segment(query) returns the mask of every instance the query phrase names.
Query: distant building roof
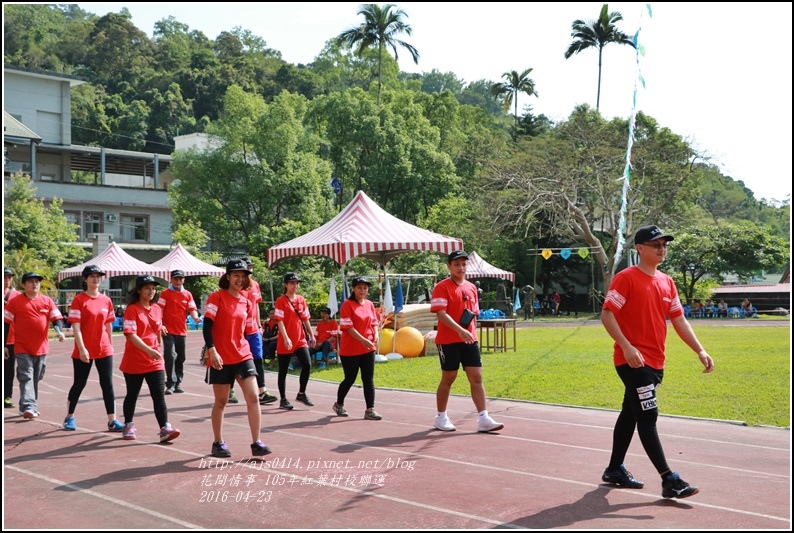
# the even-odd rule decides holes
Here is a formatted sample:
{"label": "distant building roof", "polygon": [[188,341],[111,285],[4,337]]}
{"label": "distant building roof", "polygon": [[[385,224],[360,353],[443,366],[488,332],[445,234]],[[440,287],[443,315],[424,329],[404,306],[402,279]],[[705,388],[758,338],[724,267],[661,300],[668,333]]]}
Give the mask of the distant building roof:
{"label": "distant building roof", "polygon": [[31,140],[37,143],[41,142],[42,138],[29,128],[23,124],[6,111],[3,111],[3,132],[4,138],[9,140],[18,139],[29,141]]}
{"label": "distant building roof", "polygon": [[779,283],[777,284],[755,284],[733,285],[723,286],[714,290],[714,294],[731,294],[748,293],[759,294],[780,293],[791,292],[791,283]]}

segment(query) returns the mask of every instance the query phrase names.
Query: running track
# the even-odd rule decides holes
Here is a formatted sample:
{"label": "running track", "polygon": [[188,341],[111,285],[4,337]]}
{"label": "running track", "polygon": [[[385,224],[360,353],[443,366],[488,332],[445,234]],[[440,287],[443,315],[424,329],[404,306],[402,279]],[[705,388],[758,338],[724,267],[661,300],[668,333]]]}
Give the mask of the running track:
{"label": "running track", "polygon": [[[73,340],[52,343],[46,375],[40,386],[39,419],[24,421],[15,409],[4,409],[4,529],[152,529],[175,528],[228,529],[466,529],[505,528],[555,529],[791,529],[791,442],[789,429],[742,426],[723,422],[662,416],[658,428],[671,466],[702,492],[686,500],[662,500],[660,482],[635,435],[626,465],[647,486],[641,490],[614,489],[599,481],[609,457],[614,411],[577,408],[498,399],[489,400],[489,412],[507,427],[499,434],[476,433],[476,415],[469,397],[452,396],[448,412],[459,430],[446,434],[432,429],[435,406],[434,394],[377,389],[377,408],[385,420],[363,421],[363,397],[360,387],[353,387],[345,404],[352,416],[346,419],[331,416],[337,384],[313,379],[307,391],[316,405],[310,408],[298,403],[291,413],[270,405],[262,407],[263,440],[275,451],[266,461],[250,462],[249,435],[244,403],[227,406],[224,432],[235,462],[222,468],[209,455],[212,436],[209,418],[212,396],[198,361],[201,332],[189,332],[185,394],[167,396],[169,419],[183,434],[170,444],[159,444],[149,396],[140,397],[136,417],[138,441],[126,441],[107,431],[99,384],[93,372],[76,411],[77,432],[61,430],[72,373],[69,357]],[[118,369],[114,375],[119,416],[125,391],[123,378]],[[297,377],[288,377],[287,390],[291,401],[297,392]],[[123,352],[123,336],[114,336],[116,355]],[[271,392],[275,389],[276,374],[267,373],[266,380]]]}

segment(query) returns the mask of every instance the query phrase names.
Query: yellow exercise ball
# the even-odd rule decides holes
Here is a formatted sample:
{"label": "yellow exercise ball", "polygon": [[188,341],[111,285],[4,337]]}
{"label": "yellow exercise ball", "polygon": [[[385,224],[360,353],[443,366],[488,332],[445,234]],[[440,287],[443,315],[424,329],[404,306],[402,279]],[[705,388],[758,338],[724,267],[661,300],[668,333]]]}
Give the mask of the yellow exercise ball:
{"label": "yellow exercise ball", "polygon": [[394,330],[385,328],[381,331],[378,348],[378,353],[384,355],[390,353],[394,351],[393,343],[394,335]]}
{"label": "yellow exercise ball", "polygon": [[396,337],[396,351],[405,357],[416,357],[420,355],[424,348],[424,338],[421,332],[415,328],[411,327],[404,327],[397,330]]}

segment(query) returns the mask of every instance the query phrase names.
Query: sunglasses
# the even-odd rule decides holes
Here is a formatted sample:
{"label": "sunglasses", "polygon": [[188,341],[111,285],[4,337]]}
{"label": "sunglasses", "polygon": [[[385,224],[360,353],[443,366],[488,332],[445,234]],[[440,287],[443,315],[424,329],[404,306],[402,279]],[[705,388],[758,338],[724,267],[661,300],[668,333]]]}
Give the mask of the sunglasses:
{"label": "sunglasses", "polygon": [[649,242],[651,243],[640,243],[641,245],[651,247],[658,250],[661,249],[667,249],[669,245],[669,242],[665,242],[661,243]]}

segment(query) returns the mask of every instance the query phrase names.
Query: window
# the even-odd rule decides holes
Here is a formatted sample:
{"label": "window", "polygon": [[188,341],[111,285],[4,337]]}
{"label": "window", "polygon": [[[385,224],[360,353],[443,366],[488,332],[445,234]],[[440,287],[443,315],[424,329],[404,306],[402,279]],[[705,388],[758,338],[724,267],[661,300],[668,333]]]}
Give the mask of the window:
{"label": "window", "polygon": [[103,214],[95,212],[83,212],[83,227],[85,238],[88,239],[88,236],[92,233],[103,233]]}
{"label": "window", "polygon": [[73,229],[77,236],[78,240],[82,239],[81,238],[80,226],[79,222],[80,218],[80,211],[64,211],[64,215],[66,219],[69,224],[73,224],[75,225]]}
{"label": "window", "polygon": [[149,215],[121,215],[121,242],[149,242]]}

